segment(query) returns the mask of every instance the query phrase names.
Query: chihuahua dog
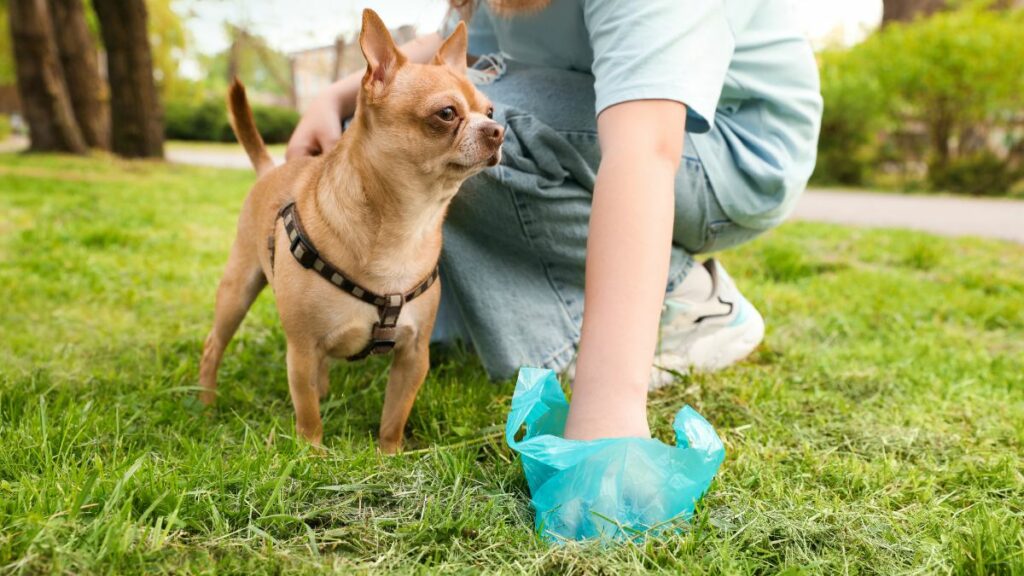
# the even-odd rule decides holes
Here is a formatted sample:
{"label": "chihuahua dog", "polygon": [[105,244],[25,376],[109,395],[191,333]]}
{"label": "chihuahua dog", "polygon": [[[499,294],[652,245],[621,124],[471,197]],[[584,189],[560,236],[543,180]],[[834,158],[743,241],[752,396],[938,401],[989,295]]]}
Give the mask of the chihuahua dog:
{"label": "chihuahua dog", "polygon": [[354,118],[340,143],[321,156],[295,159],[275,168],[257,129],[242,86],[235,80],[228,98],[233,129],[260,176],[241,208],[235,241],[217,292],[214,325],[205,342],[200,368],[201,400],[209,406],[216,398],[217,372],[224,350],[259,292],[270,282],[287,342],[287,371],[298,433],[316,446],[323,440],[319,402],[327,393],[330,360],[393,351],[379,434],[379,446],[384,453],[398,452],[412,404],[429,368],[428,346],[441,294],[436,281],[443,220],[451,200],[467,178],[499,162],[505,129],[493,119],[492,104],[467,80],[467,33],[462,23],[443,44],[430,64],[409,63],[375,12],[363,11],[360,45],[367,62]]}

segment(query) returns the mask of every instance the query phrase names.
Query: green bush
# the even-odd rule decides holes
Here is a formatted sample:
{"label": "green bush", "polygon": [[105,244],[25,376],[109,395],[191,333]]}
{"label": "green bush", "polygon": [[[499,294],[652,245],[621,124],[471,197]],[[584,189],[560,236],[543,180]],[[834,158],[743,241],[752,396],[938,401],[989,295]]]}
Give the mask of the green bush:
{"label": "green bush", "polygon": [[907,23],[891,24],[851,50],[821,53],[820,63],[825,110],[815,180],[820,183],[876,184],[880,165],[901,173],[906,187],[906,175],[920,175],[920,167],[927,163],[929,172],[926,183],[930,188],[978,194],[1007,194],[1012,184],[1012,159],[1006,149],[975,136],[1013,132],[1024,106],[1024,42],[1019,41],[1024,27],[1024,10],[1000,11],[985,9],[985,2]]}
{"label": "green bush", "polygon": [[878,144],[875,134],[880,129],[884,116],[885,101],[879,84],[872,71],[870,62],[864,60],[857,51],[845,51],[831,50],[820,54],[822,92],[825,104],[818,150],[818,160],[814,175],[815,182],[829,184],[863,185],[867,182],[878,153]]}
{"label": "green bush", "polygon": [[948,161],[945,165],[937,164],[930,166],[928,176],[932,189],[983,196],[998,196],[1007,195],[1019,177],[1009,166],[1007,162],[989,151],[985,151]]}
{"label": "green bush", "polygon": [[[235,141],[229,122],[225,102],[218,99],[209,99],[199,103],[181,102],[170,102],[165,108],[165,134],[168,139],[183,140],[228,142]],[[270,106],[254,105],[253,112],[257,126],[265,141],[270,144],[287,142],[299,119],[299,114],[291,109]]]}
{"label": "green bush", "polygon": [[255,105],[253,109],[253,113],[258,128],[265,142],[272,144],[287,142],[299,121],[300,115],[294,110],[287,108]]}
{"label": "green bush", "polygon": [[12,133],[12,128],[10,120],[8,116],[0,114],[0,141],[7,139]]}
{"label": "green bush", "polygon": [[183,140],[214,141],[231,141],[231,131],[224,102],[218,102],[211,99],[197,104],[184,102],[171,102],[166,106],[165,115],[165,134],[168,139]]}

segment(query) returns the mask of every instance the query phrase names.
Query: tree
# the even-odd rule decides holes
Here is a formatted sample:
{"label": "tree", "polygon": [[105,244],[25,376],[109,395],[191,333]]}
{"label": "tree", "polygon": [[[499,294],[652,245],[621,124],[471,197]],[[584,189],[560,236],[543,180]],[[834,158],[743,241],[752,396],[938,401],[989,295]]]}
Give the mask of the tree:
{"label": "tree", "polygon": [[148,16],[144,0],[93,0],[107,54],[107,64],[111,93],[112,148],[115,153],[127,157],[163,157],[163,144],[162,111],[154,78],[152,57],[147,28]]}
{"label": "tree", "polygon": [[87,151],[87,143],[76,121],[53,31],[53,26],[47,0],[9,0],[9,16],[19,93],[25,118],[30,129],[31,151],[64,151],[82,154]]}
{"label": "tree", "polygon": [[857,184],[869,170],[889,161],[900,165],[911,174],[927,164],[927,178],[932,188],[991,194],[1005,193],[1019,170],[1018,150],[1023,150],[1019,125],[1024,103],[1024,44],[1019,41],[1024,24],[1024,11],[997,11],[990,2],[941,13],[909,23],[889,26],[847,52],[822,53],[822,89],[826,104],[819,155],[819,176]]}
{"label": "tree", "polygon": [[49,0],[54,30],[59,31],[55,36],[66,84],[77,123],[88,146],[95,148],[109,148],[109,109],[105,100],[105,87],[100,77],[97,50],[86,20],[84,7],[81,0]]}
{"label": "tree", "polygon": [[948,4],[947,0],[883,0],[883,14],[882,25],[884,26],[893,22],[901,21],[904,22],[911,21],[918,17],[925,17],[946,8]]}
{"label": "tree", "polygon": [[1024,107],[1024,46],[1019,41],[1024,14],[1002,14],[986,10],[966,9],[954,12],[946,12],[908,26],[892,27],[863,45],[866,56],[874,63],[874,74],[902,117],[923,123],[931,139],[932,163],[942,169],[965,150],[969,132],[978,130]]}
{"label": "tree", "polygon": [[963,8],[986,9],[1007,11],[1017,8],[1024,8],[1024,0],[883,0],[883,26],[896,22],[909,22],[919,18],[927,17],[941,11]]}

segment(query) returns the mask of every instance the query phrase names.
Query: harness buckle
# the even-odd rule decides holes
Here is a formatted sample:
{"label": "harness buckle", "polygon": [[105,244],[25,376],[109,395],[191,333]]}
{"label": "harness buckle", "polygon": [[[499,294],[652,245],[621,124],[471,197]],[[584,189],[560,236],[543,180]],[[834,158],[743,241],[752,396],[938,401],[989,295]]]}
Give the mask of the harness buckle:
{"label": "harness buckle", "polygon": [[319,255],[316,249],[308,243],[305,240],[301,234],[295,234],[290,246],[290,251],[296,259],[304,268],[309,269],[313,267],[315,262],[319,259]]}
{"label": "harness buckle", "polygon": [[378,322],[374,324],[371,335],[371,340],[368,351],[370,355],[381,355],[390,353],[394,348],[396,344],[395,331],[395,327],[384,327]]}
{"label": "harness buckle", "polygon": [[380,320],[374,324],[371,334],[370,354],[385,354],[391,352],[396,343],[397,322],[404,302],[404,295],[397,293],[386,295],[385,302],[378,310]]}

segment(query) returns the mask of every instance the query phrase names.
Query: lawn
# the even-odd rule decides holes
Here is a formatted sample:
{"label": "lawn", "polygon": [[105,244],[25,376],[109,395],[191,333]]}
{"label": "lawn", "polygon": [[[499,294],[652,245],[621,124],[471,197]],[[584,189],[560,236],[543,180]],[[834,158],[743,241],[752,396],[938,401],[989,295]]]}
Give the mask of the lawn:
{"label": "lawn", "polygon": [[1024,574],[1024,249],[995,241],[942,239],[915,233],[793,223],[721,258],[768,322],[767,340],[750,361],[719,374],[689,377],[651,397],[652,423],[664,440],[670,436],[670,418],[683,403],[691,404],[716,426],[727,447],[727,460],[688,531],[672,538],[639,545],[546,545],[534,536],[524,476],[500,435],[514,385],[488,382],[479,364],[466,352],[439,353],[407,427],[407,453],[393,458],[377,454],[374,437],[382,403],[386,359],[335,366],[324,411],[326,455],[296,441],[285,373],[284,342],[269,291],[260,298],[225,357],[218,409],[206,415],[195,399],[197,360],[211,320],[213,295],[251,174],[144,163],[0,155],[0,495],[0,573],[209,573],[492,572],[560,574],[627,573],[646,569],[677,573],[921,573]]}

